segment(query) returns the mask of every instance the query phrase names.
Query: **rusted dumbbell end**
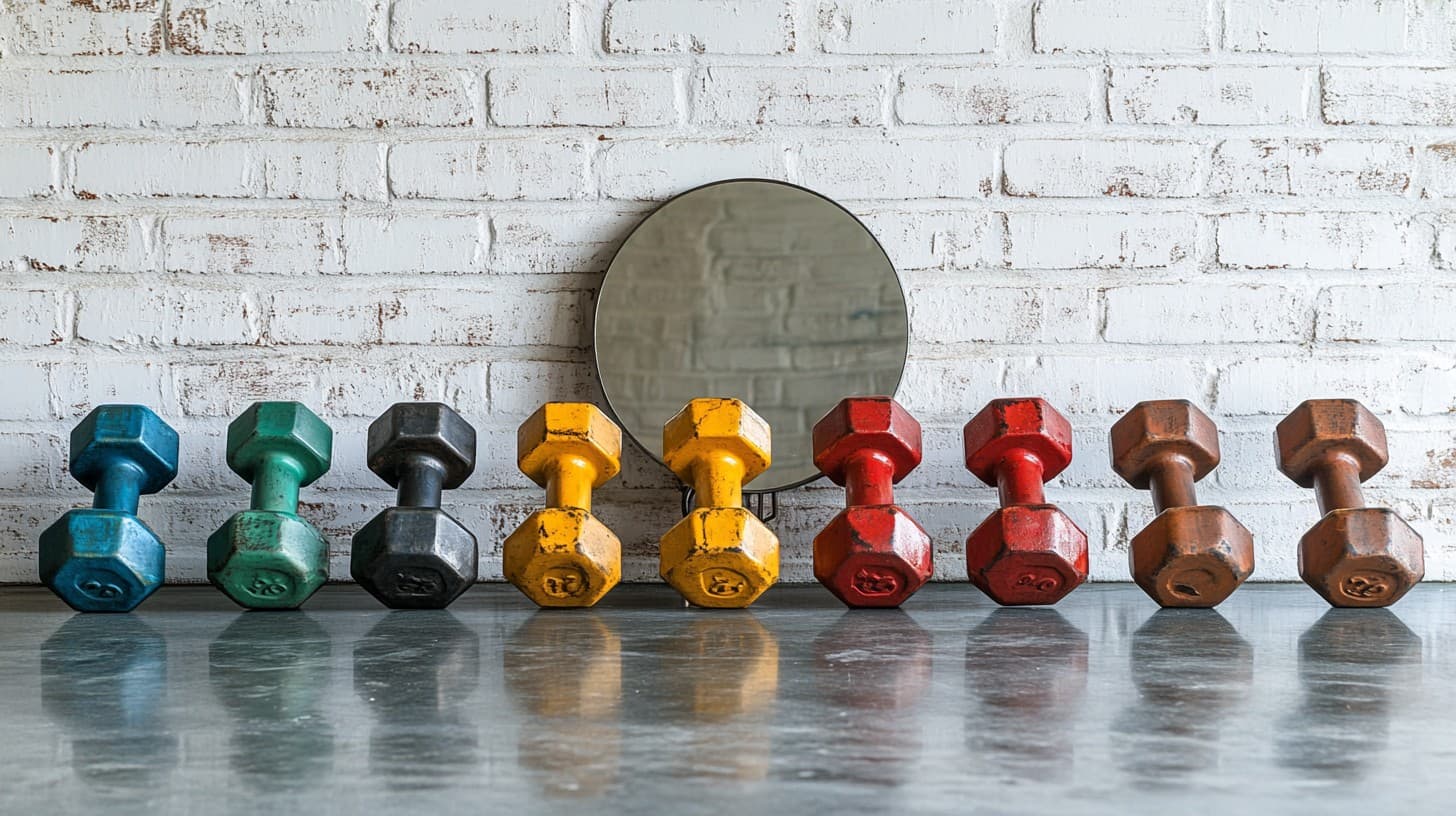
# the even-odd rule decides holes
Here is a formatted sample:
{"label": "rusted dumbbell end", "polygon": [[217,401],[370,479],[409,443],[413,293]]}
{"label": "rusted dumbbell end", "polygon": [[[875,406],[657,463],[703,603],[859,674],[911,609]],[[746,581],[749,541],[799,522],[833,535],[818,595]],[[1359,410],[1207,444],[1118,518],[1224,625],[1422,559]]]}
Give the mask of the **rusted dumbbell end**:
{"label": "rusted dumbbell end", "polygon": [[1195,484],[1215,468],[1220,458],[1216,425],[1202,411],[1185,400],[1161,400],[1139,403],[1112,426],[1110,435],[1113,470],[1136,489],[1150,489],[1157,517],[1131,540],[1129,549],[1132,577],[1156,602],[1165,607],[1213,607],[1225,600],[1254,570],[1253,536],[1225,508],[1197,505]]}
{"label": "rusted dumbbell end", "polygon": [[1306,400],[1276,426],[1276,453],[1281,471],[1302,488],[1314,488],[1322,517],[1300,540],[1299,567],[1301,578],[1334,607],[1381,607],[1393,604],[1424,577],[1423,539],[1394,510],[1365,507],[1361,484],[1384,467],[1388,460],[1386,436],[1382,423],[1360,402],[1345,399]]}
{"label": "rusted dumbbell end", "polygon": [[1001,605],[1053,604],[1086,580],[1088,569],[1087,535],[1059,509],[1045,500],[1043,484],[1061,473],[1072,461],[1072,430],[1069,422],[1044,400],[1036,398],[994,399],[964,427],[964,446],[967,469],[985,484],[998,488],[1001,507],[980,524],[966,540],[967,573],[972,583]]}
{"label": "rusted dumbbell end", "polygon": [[899,482],[922,461],[921,425],[901,406],[888,396],[845,398],[816,424],[813,430],[814,462],[833,482],[846,488],[846,506],[813,541],[814,576],[845,604],[855,607],[892,607],[901,605],[932,576],[932,550],[929,536],[906,512],[894,504],[892,485]]}

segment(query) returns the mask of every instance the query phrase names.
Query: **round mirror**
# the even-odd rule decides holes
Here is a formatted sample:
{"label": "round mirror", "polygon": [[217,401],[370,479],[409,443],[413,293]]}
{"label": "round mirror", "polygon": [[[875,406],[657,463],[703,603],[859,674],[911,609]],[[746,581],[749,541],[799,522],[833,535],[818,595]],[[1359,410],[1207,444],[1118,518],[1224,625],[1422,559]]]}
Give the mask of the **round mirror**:
{"label": "round mirror", "polygon": [[908,316],[903,290],[888,256],[861,222],[834,201],[794,185],[764,179],[718,182],[686,192],[664,203],[633,230],[613,259],[600,292],[595,319],[595,355],[608,404],[625,430],[660,462],[662,425],[693,398],[736,396],[760,414],[772,427],[772,467],[748,486],[751,492],[771,492],[806,483],[820,475],[812,460],[811,430],[814,423],[846,395],[894,394],[902,376],[908,343]]}

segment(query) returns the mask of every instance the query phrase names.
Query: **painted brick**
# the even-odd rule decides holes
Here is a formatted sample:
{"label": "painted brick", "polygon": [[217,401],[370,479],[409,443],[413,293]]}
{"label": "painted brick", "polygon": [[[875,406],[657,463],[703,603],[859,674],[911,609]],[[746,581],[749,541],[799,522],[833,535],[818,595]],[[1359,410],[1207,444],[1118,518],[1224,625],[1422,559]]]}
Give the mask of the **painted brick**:
{"label": "painted brick", "polygon": [[579,401],[596,399],[600,391],[592,367],[583,363],[522,361],[504,360],[491,364],[488,376],[488,387],[490,395],[489,411],[494,421],[503,423],[512,429],[546,401]]}
{"label": "painted brick", "polygon": [[702,124],[728,127],[772,124],[782,126],[872,126],[881,124],[881,100],[884,93],[885,72],[877,69],[851,68],[726,68],[703,69],[693,78],[694,120]]}
{"label": "painted brick", "polygon": [[489,75],[489,103],[492,122],[505,126],[554,126],[573,125],[607,127],[643,127],[676,124],[677,118],[674,72],[670,69],[604,69],[581,67],[494,68]]}
{"label": "painted brick", "polygon": [[1415,151],[1408,145],[1392,141],[1320,141],[1299,139],[1247,140],[1222,141],[1214,151],[1209,193],[1218,194],[1261,194],[1320,197],[1402,197],[1410,187]]}
{"label": "painted brick", "polygon": [[1302,356],[1286,357],[1251,357],[1230,363],[1218,374],[1215,409],[1218,413],[1230,415],[1265,415],[1280,419],[1295,406],[1312,395],[1329,394],[1358,399],[1378,413],[1388,413],[1400,407],[1402,385],[1406,382],[1406,368],[1382,357]]}
{"label": "painted brick", "polygon": [[879,242],[896,268],[902,270],[975,267],[1001,263],[1002,242],[1001,217],[984,211],[876,209],[859,214],[862,221]]}
{"label": "painted brick", "polygon": [[394,67],[390,68],[295,68],[264,72],[261,77],[262,86],[260,103],[266,124],[283,127],[325,127],[342,128],[381,127],[470,126],[477,121],[475,102],[480,77],[469,71],[423,67]]}
{"label": "painted brick", "polygon": [[377,344],[382,341],[384,321],[398,309],[387,294],[357,289],[333,289],[325,299],[316,288],[275,290],[269,302],[268,338],[272,343],[283,345],[354,345]]}
{"label": "painted brick", "polygon": [[54,149],[48,146],[23,144],[0,144],[0,198],[39,198],[51,196],[55,191],[52,168]]}
{"label": "painted brick", "polygon": [[1187,142],[1159,142],[1043,140],[1025,140],[1009,144],[1004,155],[1005,191],[1012,196],[1065,197],[1124,196],[1129,197],[1191,197],[1199,193],[1198,167],[1202,146]]}
{"label": "painted brick", "polygon": [[370,30],[373,15],[380,6],[370,0],[174,0],[168,6],[169,46],[174,53],[220,55],[305,53],[330,53],[373,50],[375,46]]}
{"label": "painted brick", "polygon": [[1226,267],[1257,269],[1272,268],[1317,269],[1374,269],[1395,268],[1405,262],[1408,225],[1397,216],[1387,213],[1355,213],[1316,212],[1312,213],[1233,213],[1220,216],[1217,221],[1218,261]]}
{"label": "painted brick", "polygon": [[587,292],[568,290],[509,292],[464,292],[454,289],[447,298],[437,291],[415,290],[397,293],[397,312],[387,316],[383,324],[383,342],[389,344],[484,346],[545,346],[580,348],[590,346],[590,296]]}
{"label": "painted brick", "polygon": [[483,271],[489,249],[488,226],[483,218],[468,216],[396,216],[387,218],[351,218],[343,220],[341,241],[344,269],[351,274],[463,274]]}
{"label": "painted brick", "polygon": [[243,121],[244,109],[240,92],[241,76],[232,70],[220,69],[68,69],[10,69],[0,73],[0,125],[12,127],[193,127],[238,124]]}
{"label": "painted brick", "polygon": [[902,75],[895,107],[898,118],[906,124],[956,125],[1047,123],[1082,123],[1092,118],[1094,79],[1090,69],[1070,67],[1018,68],[966,66],[914,68],[907,69]]}
{"label": "painted brick", "polygon": [[335,273],[343,271],[338,222],[334,219],[275,217],[242,218],[221,216],[217,217],[168,217],[163,225],[164,267],[166,272],[215,276],[235,275],[306,275]]}
{"label": "painted brick", "polygon": [[174,365],[172,372],[178,403],[184,415],[194,417],[233,418],[255,401],[277,399],[282,394],[318,409],[317,380],[318,361],[292,357],[252,355],[246,358]]}
{"label": "painted brick", "polygon": [[633,140],[612,142],[597,156],[596,169],[602,194],[610,198],[627,199],[660,199],[712,181],[737,177],[784,177],[783,154],[779,145],[764,142],[742,141]]}
{"label": "painted brick", "polygon": [[1329,67],[1324,69],[1324,90],[1322,108],[1324,120],[1332,124],[1368,124],[1446,126],[1456,125],[1456,68],[1358,67]]}
{"label": "painted brick", "polygon": [[390,150],[388,162],[391,193],[397,197],[409,199],[432,199],[547,200],[576,198],[583,194],[585,149],[578,141],[554,140],[499,140],[483,142],[415,142],[396,145]]}
{"label": "painted brick", "polygon": [[256,160],[262,176],[263,196],[276,199],[359,200],[381,201],[387,197],[383,154],[377,145],[364,143],[280,142],[259,145]]}
{"label": "painted brick", "polygon": [[146,244],[143,227],[134,219],[106,217],[75,217],[71,218],[14,218],[0,221],[0,267],[11,265],[19,272],[143,272],[153,267]]}
{"label": "painted brick", "polygon": [[819,4],[816,14],[824,51],[830,53],[855,54],[964,54],[989,52],[995,49],[998,35],[998,16],[995,4],[989,0],[830,0]]}
{"label": "painted brick", "polygon": [[1018,269],[1103,268],[1159,268],[1178,265],[1193,256],[1196,227],[1195,218],[1186,214],[1144,214],[1055,212],[1051,213],[1008,213],[1005,265]]}
{"label": "painted brick", "polygon": [[1273,286],[1244,286],[1179,283],[1164,285],[1146,285],[1115,287],[1105,291],[1106,307],[1105,337],[1108,342],[1152,345],[1185,343],[1300,342],[1308,338],[1311,316],[1309,297],[1299,290]]}
{"label": "painted brick", "polygon": [[[993,192],[994,149],[982,143],[962,140],[895,139],[891,140],[821,140],[804,144],[800,149],[799,164],[800,182],[831,197],[851,199],[920,198],[984,198]],[[856,169],[851,175],[843,172],[848,166]]]}
{"label": "painted brick", "polygon": [[258,341],[257,308],[244,292],[206,289],[168,290],[131,286],[123,288],[87,288],[77,292],[76,334],[80,340],[115,346],[202,346],[250,344]]}
{"label": "painted brick", "polygon": [[10,53],[43,56],[150,55],[161,52],[164,40],[163,0],[109,0],[103,3],[80,3],[69,0],[9,0],[5,17],[0,19],[0,38],[6,39]]}
{"label": "painted brick", "polygon": [[1401,283],[1376,286],[1354,285],[1329,287],[1322,295],[1319,304],[1316,335],[1320,340],[1357,342],[1372,341],[1456,341],[1456,324],[1448,318],[1456,307],[1456,290],[1443,283],[1410,281]]}
{"label": "painted brick", "polygon": [[638,212],[614,212],[595,207],[584,212],[546,213],[496,213],[491,216],[491,234],[494,240],[491,246],[490,270],[496,274],[532,274],[599,273],[605,271],[615,250],[644,213]]}
{"label": "painted brick", "polygon": [[0,437],[0,460],[8,463],[7,467],[0,470],[0,489],[16,491],[38,491],[47,490],[60,484],[65,470],[63,466],[59,439],[43,434],[22,433]]}
{"label": "painted brick", "polygon": [[52,386],[61,417],[68,420],[64,425],[65,433],[86,414],[98,405],[108,403],[135,403],[150,406],[165,418],[176,414],[170,394],[169,365],[141,360],[108,359],[52,365]]}
{"label": "painted brick", "polygon": [[792,3],[782,0],[743,0],[727,3],[716,0],[612,0],[607,8],[604,40],[607,51],[613,53],[780,54],[796,50]]}
{"label": "painted brick", "polygon": [[1033,12],[1033,44],[1038,53],[1137,53],[1170,54],[1208,51],[1209,10],[1207,0],[1037,0]]}
{"label": "painted brick", "polygon": [[1232,51],[1294,54],[1305,53],[1352,53],[1365,54],[1398,53],[1404,51],[1407,16],[1406,3],[1401,0],[1229,0],[1225,13],[1224,47]]}
{"label": "painted brick", "polygon": [[1079,288],[977,286],[953,287],[944,284],[910,290],[910,324],[915,342],[932,346],[962,343],[1073,343],[1094,341],[1096,333],[1092,291]]}
{"label": "painted brick", "polygon": [[47,420],[53,418],[48,367],[28,361],[0,362],[0,380],[6,383],[7,387],[0,391],[0,420]]}
{"label": "painted brick", "polygon": [[548,53],[568,50],[570,0],[534,0],[530,2],[515,0],[395,0],[390,30],[390,43],[396,51],[426,53]]}
{"label": "painted brick", "polygon": [[1010,358],[1007,362],[1005,377],[996,396],[1008,394],[1036,394],[1048,400],[1062,412],[1074,417],[1081,414],[1121,415],[1141,400],[1152,398],[1187,399],[1204,404],[1209,374],[1203,361],[1162,355],[1110,357],[1104,354],[1093,356],[1065,354]]}
{"label": "painted brick", "polygon": [[1423,181],[1423,192],[1425,196],[1447,198],[1456,197],[1456,143],[1445,142],[1424,147],[1420,154],[1421,177]]}
{"label": "painted brick", "polygon": [[57,344],[65,340],[65,328],[62,319],[62,309],[65,304],[64,292],[52,290],[19,289],[8,287],[0,293],[0,345],[44,346]]}
{"label": "painted brick", "polygon": [[1108,102],[1112,122],[1142,124],[1203,124],[1208,125],[1291,124],[1305,121],[1306,99],[1316,75],[1312,69],[1289,66],[1256,67],[1236,66],[1155,66],[1149,67],[1112,68],[1108,88]]}

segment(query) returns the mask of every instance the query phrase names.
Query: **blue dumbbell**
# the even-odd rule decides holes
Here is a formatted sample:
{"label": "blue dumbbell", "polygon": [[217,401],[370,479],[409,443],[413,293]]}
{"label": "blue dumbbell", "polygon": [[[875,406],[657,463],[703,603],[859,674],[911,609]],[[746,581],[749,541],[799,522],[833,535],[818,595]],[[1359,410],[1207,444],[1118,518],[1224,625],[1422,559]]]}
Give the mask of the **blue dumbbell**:
{"label": "blue dumbbell", "polygon": [[130,612],[163,583],[165,555],[161,541],[136,515],[140,495],[157,493],[177,475],[179,440],[177,433],[147,407],[135,405],[105,405],[97,407],[71,432],[71,474],[94,493],[93,508],[73,509],[41,534],[39,550],[40,579],[77,612]]}

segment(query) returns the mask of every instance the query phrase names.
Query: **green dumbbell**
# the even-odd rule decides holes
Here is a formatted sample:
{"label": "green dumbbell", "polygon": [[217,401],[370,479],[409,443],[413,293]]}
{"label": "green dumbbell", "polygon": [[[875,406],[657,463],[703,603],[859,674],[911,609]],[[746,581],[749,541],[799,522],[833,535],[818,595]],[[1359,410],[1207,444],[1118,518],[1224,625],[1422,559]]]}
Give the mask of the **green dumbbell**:
{"label": "green dumbbell", "polygon": [[252,484],[251,508],[233,515],[208,541],[208,575],[211,582],[241,606],[252,609],[290,609],[298,607],[322,585],[328,577],[327,546],[319,531],[297,515],[300,488],[315,481],[329,469],[333,431],[318,417],[298,402],[256,402],[228,426],[227,457],[229,468]]}

